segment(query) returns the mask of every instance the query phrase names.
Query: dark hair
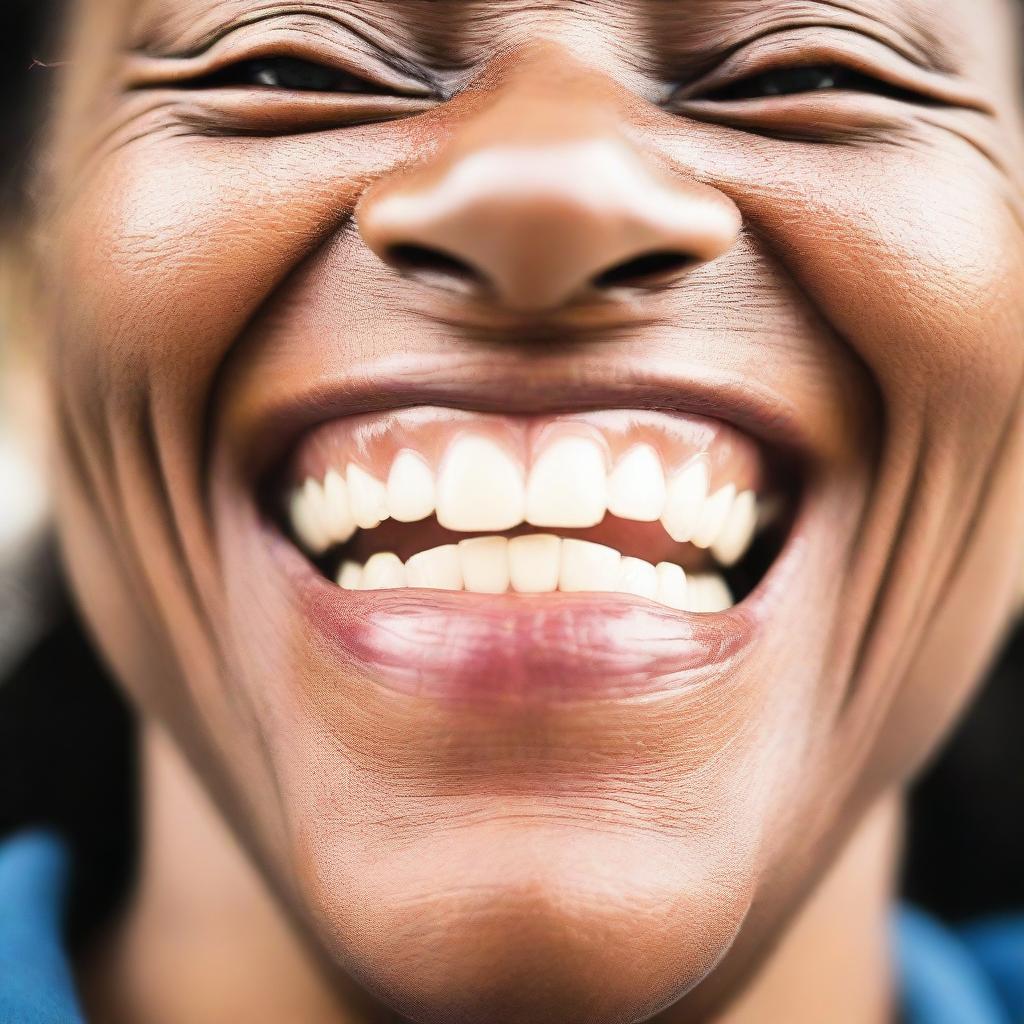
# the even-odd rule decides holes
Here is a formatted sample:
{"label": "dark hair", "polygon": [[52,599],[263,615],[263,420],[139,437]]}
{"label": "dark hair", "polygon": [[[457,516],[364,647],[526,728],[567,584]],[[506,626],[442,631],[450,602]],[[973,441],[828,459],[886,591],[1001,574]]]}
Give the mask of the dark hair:
{"label": "dark hair", "polygon": [[43,60],[48,38],[54,26],[57,3],[53,0],[4,0],[0,10],[0,98],[3,102],[0,117],[0,152],[5,157],[0,164],[0,217],[19,207],[31,149],[30,144],[40,122],[39,114],[50,78]]}

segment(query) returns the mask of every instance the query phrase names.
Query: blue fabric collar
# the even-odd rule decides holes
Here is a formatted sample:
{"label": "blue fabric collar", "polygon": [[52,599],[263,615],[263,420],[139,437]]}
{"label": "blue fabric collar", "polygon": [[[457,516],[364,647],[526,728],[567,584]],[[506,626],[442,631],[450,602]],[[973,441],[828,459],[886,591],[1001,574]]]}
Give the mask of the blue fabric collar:
{"label": "blue fabric collar", "polygon": [[23,1024],[85,1024],[76,1000],[71,970],[61,942],[61,923],[69,873],[68,855],[63,844],[54,835],[39,832],[22,834],[0,846],[0,1022]]}
{"label": "blue fabric collar", "polygon": [[[895,952],[901,982],[904,1024],[1020,1024],[1024,1019],[1024,917],[1002,919],[954,933],[918,911],[901,907],[894,916]],[[85,1024],[75,994],[72,973],[61,940],[61,924],[69,874],[69,858],[63,843],[51,833],[33,832],[20,835],[0,845],[0,1023],[9,1024]]]}
{"label": "blue fabric collar", "polygon": [[955,931],[942,926],[934,919],[915,909],[902,906],[895,915],[896,949],[906,1024],[1020,1024],[1024,1019],[1024,916],[1009,916],[990,919]]}

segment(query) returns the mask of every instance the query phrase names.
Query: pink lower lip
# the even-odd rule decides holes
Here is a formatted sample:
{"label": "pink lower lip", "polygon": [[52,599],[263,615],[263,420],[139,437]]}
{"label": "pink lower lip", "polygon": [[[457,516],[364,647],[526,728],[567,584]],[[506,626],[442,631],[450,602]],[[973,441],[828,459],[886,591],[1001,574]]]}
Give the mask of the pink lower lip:
{"label": "pink lower lip", "polygon": [[483,595],[412,590],[364,592],[346,592],[323,579],[292,549],[284,553],[312,627],[339,656],[381,686],[406,695],[453,700],[519,699],[551,702],[629,698],[674,691],[706,681],[707,672],[723,666],[750,643],[755,629],[742,610],[716,616],[690,616],[615,594]]}

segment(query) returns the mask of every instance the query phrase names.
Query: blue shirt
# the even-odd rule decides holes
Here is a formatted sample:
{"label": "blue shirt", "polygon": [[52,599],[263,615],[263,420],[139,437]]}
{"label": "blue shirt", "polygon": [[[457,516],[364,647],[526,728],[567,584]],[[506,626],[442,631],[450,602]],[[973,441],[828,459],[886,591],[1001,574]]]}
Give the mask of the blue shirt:
{"label": "blue shirt", "polygon": [[[919,911],[901,907],[894,915],[894,946],[900,981],[904,1024],[1024,1024],[1024,915],[996,920],[956,931],[947,929]],[[75,994],[71,970],[61,942],[61,922],[68,878],[68,855],[62,843],[50,834],[36,832],[23,834],[0,845],[0,1024],[84,1024]]]}

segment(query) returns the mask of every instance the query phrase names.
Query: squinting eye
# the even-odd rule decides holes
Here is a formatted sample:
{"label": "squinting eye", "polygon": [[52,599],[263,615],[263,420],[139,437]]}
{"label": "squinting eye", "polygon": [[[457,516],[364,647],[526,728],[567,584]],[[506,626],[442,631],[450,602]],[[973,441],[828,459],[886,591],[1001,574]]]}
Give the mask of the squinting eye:
{"label": "squinting eye", "polygon": [[237,63],[195,84],[205,86],[256,86],[291,91],[337,93],[392,93],[388,87],[370,82],[342,70],[325,65],[300,59],[283,57],[251,60]]}
{"label": "squinting eye", "polygon": [[823,91],[845,90],[870,93],[898,98],[921,100],[916,94],[855,70],[838,65],[826,66],[801,66],[777,69],[737,81],[703,95],[702,99],[717,101],[729,101],[790,95]]}

